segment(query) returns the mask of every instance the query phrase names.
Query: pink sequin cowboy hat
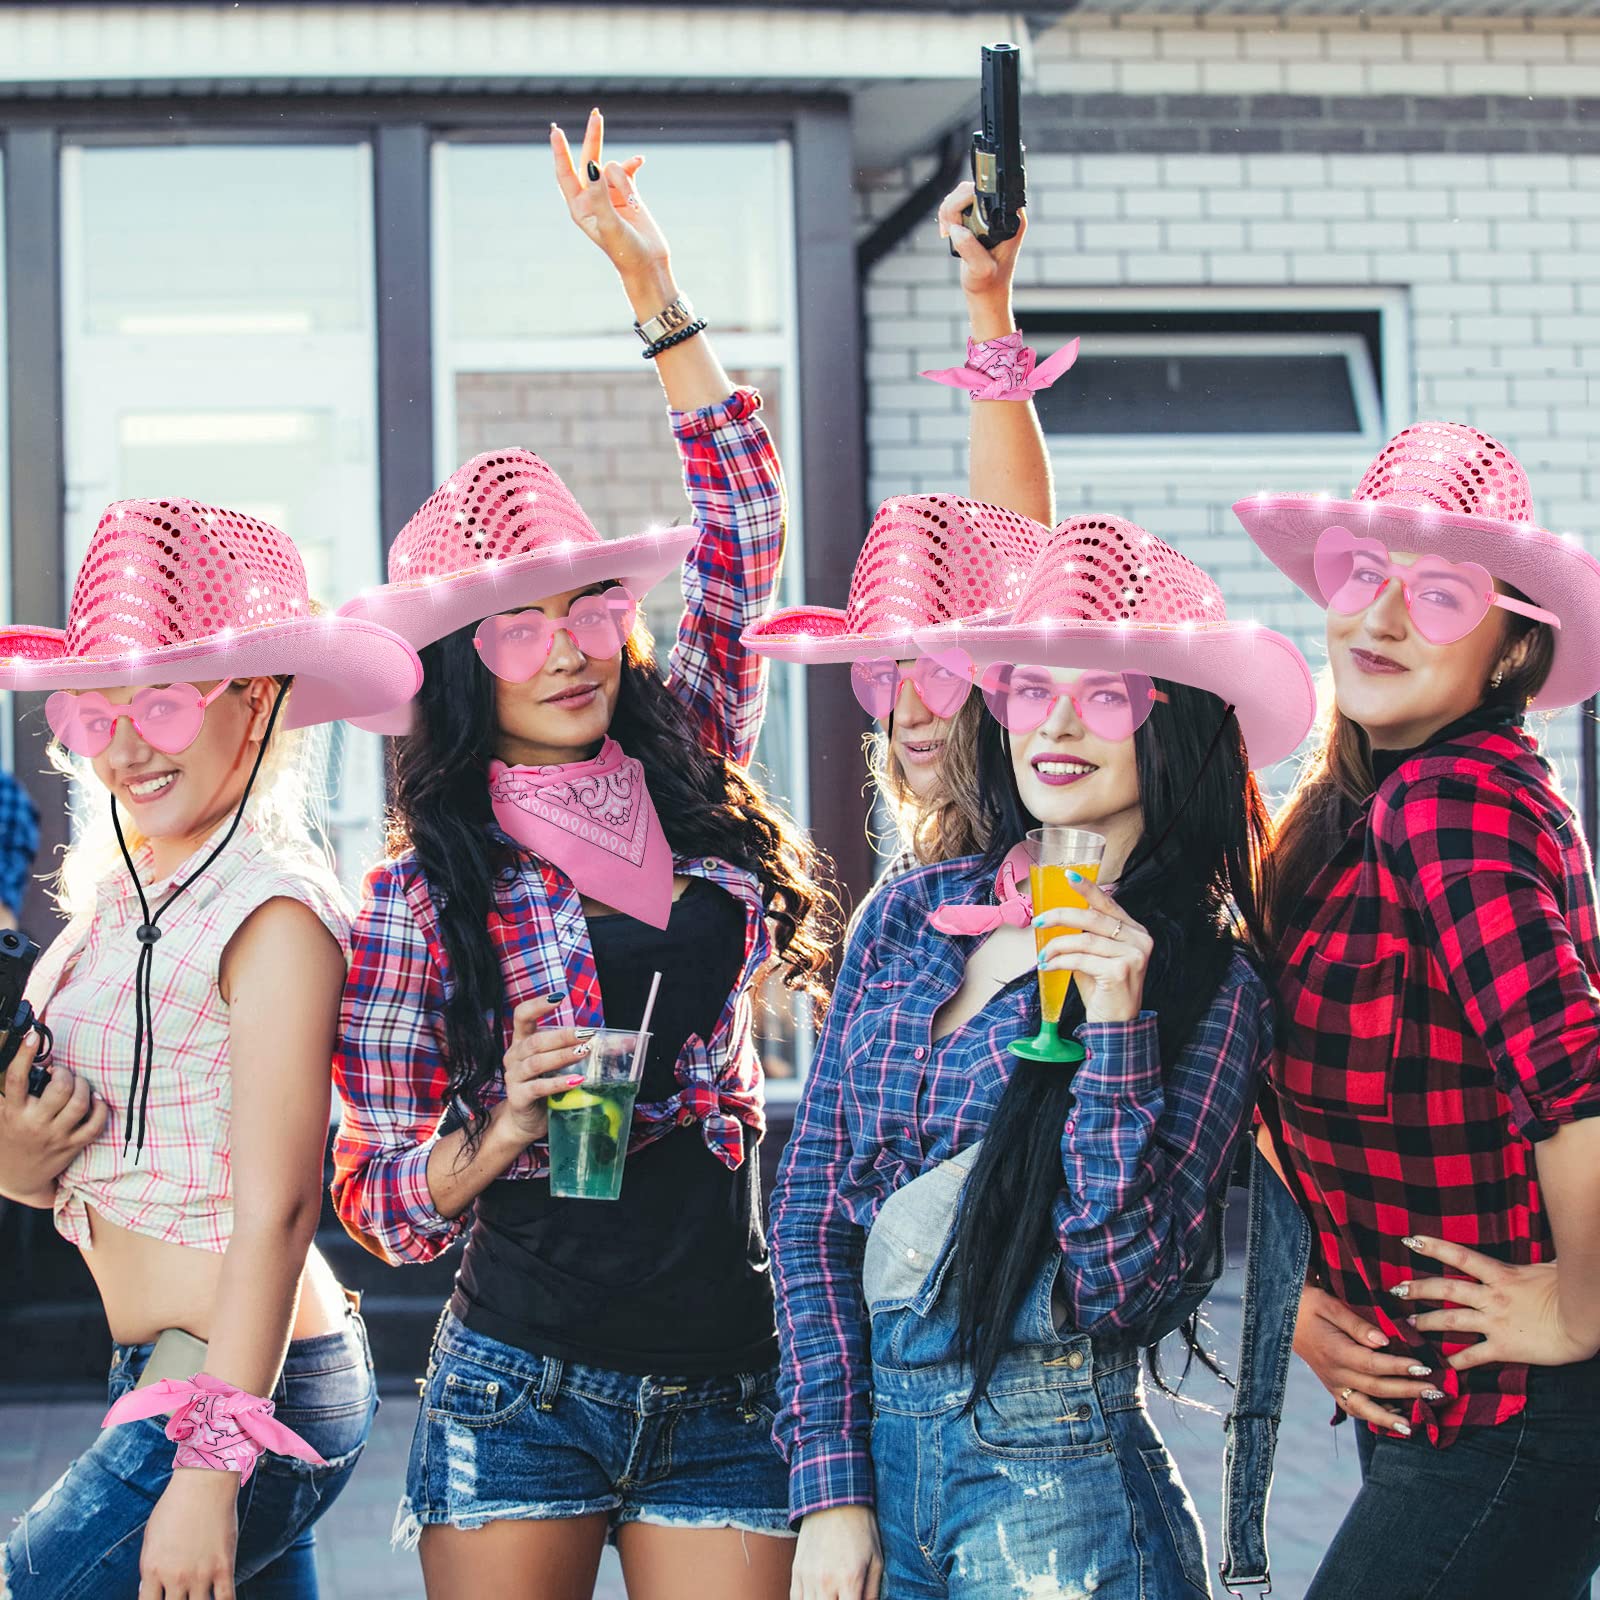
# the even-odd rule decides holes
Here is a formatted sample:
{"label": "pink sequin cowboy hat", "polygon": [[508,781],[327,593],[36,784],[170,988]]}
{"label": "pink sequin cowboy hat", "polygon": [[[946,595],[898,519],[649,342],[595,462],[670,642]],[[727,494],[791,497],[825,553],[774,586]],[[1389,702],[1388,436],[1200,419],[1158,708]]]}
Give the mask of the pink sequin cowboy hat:
{"label": "pink sequin cowboy hat", "polygon": [[116,501],[102,515],[74,584],[65,631],[18,625],[0,629],[0,689],[69,690],[292,674],[295,687],[284,708],[284,726],[300,727],[379,714],[413,698],[423,675],[416,652],[393,632],[374,623],[314,614],[301,557],[288,535],[254,517],[184,499]]}
{"label": "pink sequin cowboy hat", "polygon": [[[381,621],[419,649],[482,619],[566,591],[612,580],[639,597],[683,564],[699,535],[695,527],[669,527],[619,539],[603,539],[550,464],[526,449],[512,448],[478,454],[454,471],[403,527],[388,553],[388,583],[356,596],[340,608],[340,615]],[[362,724],[378,732],[397,734],[409,731],[412,713],[408,710]]]}
{"label": "pink sequin cowboy hat", "polygon": [[1048,529],[1014,513],[986,503],[945,495],[908,495],[885,500],[874,517],[853,570],[846,607],[791,606],[774,611],[744,630],[741,642],[754,653],[781,660],[815,664],[844,663],[875,657],[909,660],[917,655],[916,630],[992,608],[1008,609],[1014,603]]}
{"label": "pink sequin cowboy hat", "polygon": [[1268,767],[1292,754],[1310,729],[1317,709],[1312,675],[1302,653],[1284,636],[1251,622],[1229,622],[1218,586],[1201,568],[1144,529],[1113,515],[1081,514],[1059,524],[1041,550],[1014,609],[1007,617],[970,619],[918,631],[917,643],[927,653],[959,646],[979,669],[998,663],[1136,672],[1205,690],[1234,705],[1253,767]]}
{"label": "pink sequin cowboy hat", "polygon": [[1393,551],[1476,563],[1558,617],[1551,674],[1533,705],[1548,709],[1577,704],[1600,689],[1600,562],[1571,537],[1549,531],[1534,523],[1529,482],[1516,456],[1492,437],[1463,424],[1423,421],[1397,433],[1374,460],[1351,499],[1323,495],[1264,493],[1236,502],[1234,512],[1267,557],[1322,608],[1327,604],[1313,570],[1317,541],[1330,526],[1378,540]]}

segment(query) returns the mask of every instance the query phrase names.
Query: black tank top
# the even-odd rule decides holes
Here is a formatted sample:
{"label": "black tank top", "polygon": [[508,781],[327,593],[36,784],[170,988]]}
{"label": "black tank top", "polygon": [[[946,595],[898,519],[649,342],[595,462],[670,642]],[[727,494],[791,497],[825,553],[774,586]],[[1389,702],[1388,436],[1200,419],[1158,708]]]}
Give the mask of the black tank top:
{"label": "black tank top", "polygon": [[[763,1369],[777,1360],[774,1301],[760,1206],[758,1149],[747,1130],[745,1162],[732,1172],[707,1147],[699,1124],[691,1122],[628,1156],[621,1195],[615,1202],[553,1199],[545,1178],[495,1182],[481,1195],[452,1300],[452,1311],[469,1328],[529,1352],[627,1372],[694,1377]],[[745,909],[731,895],[696,877],[675,902],[665,931],[619,914],[590,920],[589,930],[607,1025],[638,1026],[654,970],[662,973],[639,1102],[667,1100],[678,1088],[674,1065],[689,1034],[709,1040],[744,963]]]}

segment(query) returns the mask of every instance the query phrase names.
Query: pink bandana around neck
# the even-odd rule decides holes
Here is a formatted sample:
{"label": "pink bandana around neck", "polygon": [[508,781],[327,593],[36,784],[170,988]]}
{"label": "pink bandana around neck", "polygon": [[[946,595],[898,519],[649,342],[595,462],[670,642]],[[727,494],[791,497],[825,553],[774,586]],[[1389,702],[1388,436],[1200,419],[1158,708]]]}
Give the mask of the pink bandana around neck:
{"label": "pink bandana around neck", "polygon": [[1026,927],[1031,924],[1033,914],[1029,873],[1033,861],[1027,843],[1023,842],[1013,847],[1004,859],[996,877],[994,905],[950,903],[935,908],[930,919],[932,925],[941,932],[970,936],[990,933],[1003,925]]}
{"label": "pink bandana around neck", "polygon": [[608,737],[597,755],[587,761],[544,767],[510,766],[495,760],[489,768],[489,791],[495,821],[508,836],[566,874],[580,893],[654,927],[667,928],[672,906],[673,860],[645,781],[642,765]]}

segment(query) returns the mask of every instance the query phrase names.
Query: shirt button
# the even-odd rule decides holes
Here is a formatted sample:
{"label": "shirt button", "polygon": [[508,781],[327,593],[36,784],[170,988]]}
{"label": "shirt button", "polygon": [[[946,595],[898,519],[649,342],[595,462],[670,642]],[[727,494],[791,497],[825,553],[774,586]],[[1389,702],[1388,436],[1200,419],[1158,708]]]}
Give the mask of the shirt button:
{"label": "shirt button", "polygon": [[1066,1365],[1072,1370],[1080,1370],[1084,1363],[1084,1356],[1081,1350],[1075,1350],[1069,1352]]}
{"label": "shirt button", "polygon": [[906,1251],[906,1256],[908,1260],[915,1261],[918,1259],[918,1252],[913,1248],[908,1247]]}
{"label": "shirt button", "polygon": [[913,1050],[914,1058],[919,1061],[925,1058],[927,1052],[925,1047],[919,1046]]}

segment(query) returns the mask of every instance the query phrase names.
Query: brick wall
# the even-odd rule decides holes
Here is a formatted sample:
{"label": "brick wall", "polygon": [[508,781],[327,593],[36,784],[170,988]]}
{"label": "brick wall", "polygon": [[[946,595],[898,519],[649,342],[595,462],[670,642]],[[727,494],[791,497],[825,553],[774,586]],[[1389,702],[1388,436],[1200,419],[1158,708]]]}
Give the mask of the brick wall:
{"label": "brick wall", "polygon": [[[662,390],[653,369],[620,372],[464,373],[457,377],[457,442],[460,459],[514,443],[537,451],[554,466],[602,534],[619,537],[651,525],[687,522],[689,513],[678,456],[666,420]],[[645,614],[662,649],[669,647],[682,601],[676,584],[663,583],[646,599]],[[773,372],[733,373],[734,381],[761,389],[765,424],[778,437],[778,375]]]}
{"label": "brick wall", "polygon": [[[1083,15],[1039,37],[1035,90],[1026,111],[1032,226],[1017,281],[1026,291],[1222,287],[1259,292],[1279,286],[1398,288],[1407,318],[1412,393],[1389,398],[1395,424],[1435,415],[1470,422],[1504,439],[1528,468],[1543,523],[1600,535],[1600,27],[1362,26],[1356,18],[1292,25],[1270,18],[1158,23]],[[1155,438],[1150,461],[1122,467],[1091,443],[1054,446],[1059,513],[1088,506],[1132,516],[1209,567],[1235,606],[1293,634],[1315,664],[1321,660],[1321,616],[1259,557],[1227,507],[1260,487],[1349,490],[1358,479],[1368,452],[1325,451],[1287,477],[1272,448],[1195,459]],[[871,481],[874,497],[959,484],[965,477],[963,398],[914,376],[958,358],[965,322],[951,262],[929,226],[883,260],[868,289]],[[883,216],[927,169],[867,175],[865,218]],[[1575,785],[1576,714],[1565,714],[1550,731],[1550,749]]]}

